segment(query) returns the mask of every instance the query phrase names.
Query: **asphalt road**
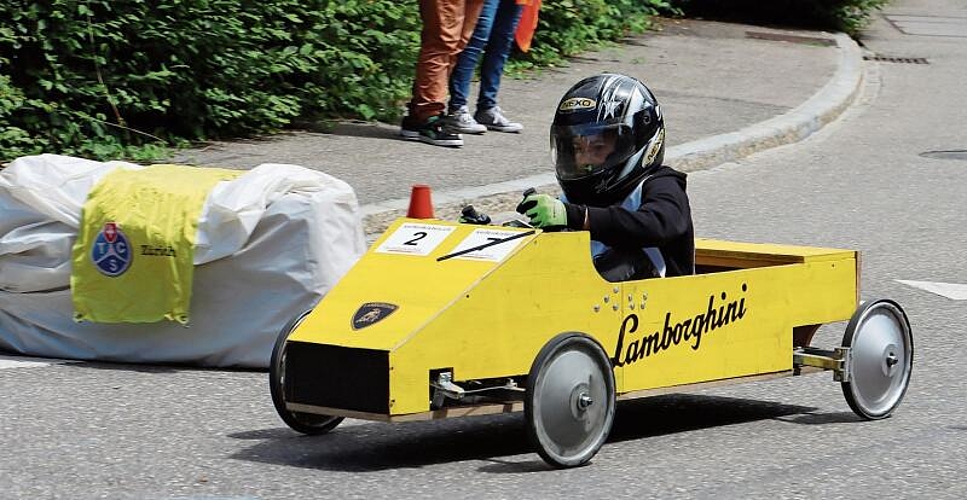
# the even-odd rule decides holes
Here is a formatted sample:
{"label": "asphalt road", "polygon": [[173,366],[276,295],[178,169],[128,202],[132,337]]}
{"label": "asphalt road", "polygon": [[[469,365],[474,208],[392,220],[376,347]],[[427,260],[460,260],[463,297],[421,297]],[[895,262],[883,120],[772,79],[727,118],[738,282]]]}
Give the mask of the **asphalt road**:
{"label": "asphalt road", "polygon": [[[83,363],[0,364],[0,498],[223,499],[264,498],[713,498],[717,499],[784,498],[967,498],[967,397],[967,383],[960,363],[967,352],[967,303],[904,285],[897,279],[967,284],[967,268],[960,259],[967,242],[964,187],[967,183],[967,160],[925,158],[921,152],[967,149],[963,77],[967,71],[967,9],[953,0],[903,0],[886,9],[863,40],[868,49],[881,56],[926,57],[928,65],[869,61],[862,95],[841,119],[805,141],[688,177],[698,235],[744,241],[793,243],[863,250],[862,298],[892,297],[904,306],[913,325],[916,347],[913,376],[906,398],[893,418],[867,423],[854,416],[828,373],[620,403],[612,436],[589,466],[561,471],[548,469],[527,444],[520,414],[394,425],[349,420],[329,435],[304,438],[285,427],[272,409],[265,373]],[[813,343],[838,346],[845,324],[825,325]]]}

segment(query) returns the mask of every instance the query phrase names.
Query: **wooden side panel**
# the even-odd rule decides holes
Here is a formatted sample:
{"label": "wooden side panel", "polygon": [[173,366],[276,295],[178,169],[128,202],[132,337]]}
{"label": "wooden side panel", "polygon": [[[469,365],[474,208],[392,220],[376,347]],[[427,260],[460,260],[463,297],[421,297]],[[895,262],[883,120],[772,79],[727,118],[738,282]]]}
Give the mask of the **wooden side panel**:
{"label": "wooden side panel", "polygon": [[849,318],[856,306],[855,258],[844,255],[843,260],[820,260],[816,262],[752,268],[690,277],[645,281],[625,285],[624,319],[612,354],[618,370],[623,371],[619,393],[790,370],[792,362],[793,327],[806,324],[820,324]]}

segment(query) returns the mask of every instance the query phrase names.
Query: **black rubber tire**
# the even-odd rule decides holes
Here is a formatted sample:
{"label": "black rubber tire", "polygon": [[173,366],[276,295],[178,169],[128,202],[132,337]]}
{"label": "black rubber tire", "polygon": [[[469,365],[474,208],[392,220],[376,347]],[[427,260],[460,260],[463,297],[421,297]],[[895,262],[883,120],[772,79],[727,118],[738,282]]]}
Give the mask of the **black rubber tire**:
{"label": "black rubber tire", "polygon": [[286,407],[284,386],[285,380],[285,352],[288,337],[311,311],[306,311],[287,323],[280,333],[273,348],[270,365],[269,383],[272,400],[278,414],[285,424],[294,430],[307,435],[319,435],[327,433],[339,425],[345,418],[340,417],[289,411]]}
{"label": "black rubber tire", "polygon": [[588,462],[606,441],[613,424],[616,401],[614,374],[610,359],[595,340],[583,334],[571,332],[559,335],[549,341],[536,356],[529,374],[524,404],[526,425],[529,439],[545,462],[556,468],[576,467]]}
{"label": "black rubber tire", "polygon": [[[907,317],[900,305],[891,300],[881,299],[862,303],[853,315],[844,334],[842,345],[851,349],[850,371],[847,382],[842,382],[841,386],[845,399],[854,413],[866,420],[876,420],[889,417],[900,404],[908,387],[912,371],[914,350],[912,331]],[[892,340],[898,340],[900,345],[896,345]]]}

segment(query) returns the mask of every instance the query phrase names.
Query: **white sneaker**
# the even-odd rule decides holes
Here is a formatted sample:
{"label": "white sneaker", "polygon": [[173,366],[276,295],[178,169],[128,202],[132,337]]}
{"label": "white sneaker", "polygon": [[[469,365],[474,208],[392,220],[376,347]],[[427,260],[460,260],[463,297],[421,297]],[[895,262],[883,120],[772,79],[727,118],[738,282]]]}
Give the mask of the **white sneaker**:
{"label": "white sneaker", "polygon": [[523,129],[523,124],[512,122],[504,116],[499,106],[495,106],[485,110],[478,109],[474,117],[477,123],[486,127],[486,129],[504,132],[517,133]]}
{"label": "white sneaker", "polygon": [[462,106],[449,114],[446,119],[446,126],[449,131],[453,133],[482,134],[487,131],[487,127],[478,123],[471,115],[467,107]]}

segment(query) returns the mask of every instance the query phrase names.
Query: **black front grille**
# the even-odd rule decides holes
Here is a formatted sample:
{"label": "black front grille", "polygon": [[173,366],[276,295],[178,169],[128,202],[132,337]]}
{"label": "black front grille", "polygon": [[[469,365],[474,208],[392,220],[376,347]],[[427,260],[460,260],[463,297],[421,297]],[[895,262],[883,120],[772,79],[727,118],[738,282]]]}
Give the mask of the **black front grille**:
{"label": "black front grille", "polygon": [[389,352],[291,341],[286,346],[285,397],[289,402],[364,412],[384,414],[389,414]]}

